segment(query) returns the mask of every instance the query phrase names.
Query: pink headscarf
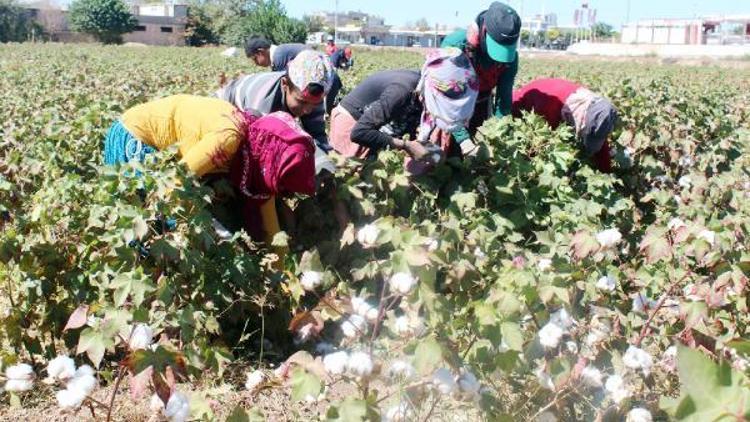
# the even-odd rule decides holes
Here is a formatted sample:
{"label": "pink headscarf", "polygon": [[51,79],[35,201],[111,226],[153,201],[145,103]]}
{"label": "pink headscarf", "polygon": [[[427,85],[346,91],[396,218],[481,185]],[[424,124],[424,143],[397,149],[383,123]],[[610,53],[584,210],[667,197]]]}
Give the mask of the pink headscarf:
{"label": "pink headscarf", "polygon": [[311,137],[301,129],[293,117],[286,112],[275,112],[260,118],[251,118],[243,141],[230,169],[230,177],[232,184],[238,188],[250,199],[265,200],[272,196],[292,193],[315,194],[315,148]]}

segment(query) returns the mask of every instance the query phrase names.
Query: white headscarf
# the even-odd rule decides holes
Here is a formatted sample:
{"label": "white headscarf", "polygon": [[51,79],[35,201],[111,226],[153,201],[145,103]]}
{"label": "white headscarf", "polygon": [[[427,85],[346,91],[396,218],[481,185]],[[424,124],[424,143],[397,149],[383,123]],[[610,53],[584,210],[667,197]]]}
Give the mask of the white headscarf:
{"label": "white headscarf", "polygon": [[450,132],[454,132],[466,126],[474,111],[479,86],[476,74],[468,58],[462,51],[456,48],[435,49],[427,55],[427,59],[421,71],[421,77],[417,90],[421,95],[424,106],[419,132],[419,140],[427,141],[435,128]]}

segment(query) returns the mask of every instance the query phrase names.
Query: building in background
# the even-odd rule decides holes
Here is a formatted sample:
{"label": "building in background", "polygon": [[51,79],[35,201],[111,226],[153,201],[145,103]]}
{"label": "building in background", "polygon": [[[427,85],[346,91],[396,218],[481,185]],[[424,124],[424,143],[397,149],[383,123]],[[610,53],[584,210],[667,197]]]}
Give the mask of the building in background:
{"label": "building in background", "polygon": [[132,12],[138,20],[138,24],[135,31],[124,35],[123,39],[127,42],[133,42],[151,45],[160,45],[177,46],[186,44],[185,35],[188,13],[188,6],[184,4],[146,4],[132,6]]}
{"label": "building in background", "polygon": [[530,33],[535,33],[549,30],[549,29],[557,27],[557,15],[553,13],[549,14],[540,14],[533,16],[524,17],[522,20],[522,25],[521,29],[529,32]]}
{"label": "building in background", "polygon": [[737,15],[735,16],[714,16],[690,19],[666,19],[642,20],[637,22],[625,24],[622,29],[621,42],[625,44],[654,44],[677,45],[711,45],[750,44],[750,15]]}
{"label": "building in background", "polygon": [[[148,45],[179,46],[186,45],[185,36],[185,30],[187,22],[188,6],[183,4],[169,4],[159,3],[155,4],[132,5],[131,10],[138,21],[135,31],[123,35],[124,42],[142,43]],[[59,6],[49,0],[42,0],[31,3],[26,3],[24,6],[32,17],[44,28],[45,35],[49,40],[57,42],[93,42],[94,40],[90,35],[72,31],[70,27],[67,8]]]}

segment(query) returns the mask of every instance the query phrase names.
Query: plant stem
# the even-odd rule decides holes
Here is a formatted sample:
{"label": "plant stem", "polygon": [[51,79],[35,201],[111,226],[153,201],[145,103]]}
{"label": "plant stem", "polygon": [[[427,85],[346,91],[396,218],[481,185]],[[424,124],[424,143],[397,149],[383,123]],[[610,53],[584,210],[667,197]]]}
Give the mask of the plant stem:
{"label": "plant stem", "polygon": [[665,293],[660,299],[655,308],[652,314],[651,314],[641,330],[640,334],[635,343],[635,346],[640,347],[641,343],[648,333],[651,324],[656,316],[663,306],[665,302],[669,296],[676,286],[686,280],[689,274],[690,273],[686,273],[682,278],[678,280],[673,282],[669,287]]}
{"label": "plant stem", "polygon": [[121,367],[120,365],[117,379],[113,390],[108,409],[106,422],[110,422],[111,420],[112,412],[114,404],[115,399],[121,382],[124,377],[125,371],[122,365]]}

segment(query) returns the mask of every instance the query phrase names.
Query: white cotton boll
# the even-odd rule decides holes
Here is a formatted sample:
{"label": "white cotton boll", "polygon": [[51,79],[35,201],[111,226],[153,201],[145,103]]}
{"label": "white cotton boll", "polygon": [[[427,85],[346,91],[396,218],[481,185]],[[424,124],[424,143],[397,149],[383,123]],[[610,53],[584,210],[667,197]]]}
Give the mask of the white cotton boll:
{"label": "white cotton boll", "polygon": [[377,321],[380,315],[379,310],[379,309],[374,307],[370,309],[369,309],[365,315],[364,315],[367,321],[371,323],[373,323]]}
{"label": "white cotton boll", "polygon": [[255,370],[255,371],[247,373],[246,383],[245,384],[245,388],[249,391],[254,392],[266,381],[266,377],[265,373],[259,370]]}
{"label": "white cotton boll", "polygon": [[358,230],[357,235],[357,240],[362,246],[366,248],[370,248],[376,245],[377,239],[380,233],[380,229],[373,224],[367,224]]}
{"label": "white cotton boll", "polygon": [[651,413],[647,409],[641,408],[634,408],[627,414],[626,422],[652,422],[653,419]]}
{"label": "white cotton boll", "polygon": [[647,352],[637,347],[630,345],[623,357],[623,364],[627,367],[636,370],[641,369],[646,375],[650,372],[653,362],[651,355]]}
{"label": "white cotton boll", "polygon": [[679,186],[683,188],[690,188],[692,184],[692,181],[690,177],[688,176],[682,176],[678,181]]}
{"label": "white cotton boll", "polygon": [[603,375],[600,370],[596,368],[591,366],[587,366],[581,373],[581,378],[586,385],[597,388],[602,387],[603,383],[602,381]]}
{"label": "white cotton boll", "polygon": [[415,369],[412,364],[406,361],[401,360],[397,360],[392,362],[387,372],[388,377],[392,379],[403,380],[408,380],[414,377],[416,373]]}
{"label": "white cotton boll", "polygon": [[389,408],[386,412],[383,418],[383,422],[405,422],[410,420],[414,417],[414,413],[410,407],[409,403],[402,401],[396,406]]}
{"label": "white cotton boll", "polygon": [[47,368],[48,377],[59,380],[64,381],[74,376],[76,371],[75,363],[73,359],[67,356],[61,355],[49,361]]}
{"label": "white cotton boll", "polygon": [[4,387],[6,391],[15,392],[19,392],[31,390],[33,387],[33,382],[35,375],[31,366],[27,364],[17,364],[7,368],[5,372],[7,381]]}
{"label": "white cotton boll", "polygon": [[439,368],[433,373],[432,380],[433,385],[441,394],[446,395],[450,395],[454,393],[457,389],[457,385],[455,379],[453,375],[448,369],[444,368]]}
{"label": "white cotton boll", "polygon": [[682,228],[687,227],[686,223],[682,220],[678,218],[673,218],[673,219],[669,221],[668,226],[667,226],[669,230],[674,231],[678,230]]}
{"label": "white cotton boll", "polygon": [[698,234],[698,238],[704,240],[712,246],[714,246],[715,242],[716,234],[714,231],[707,230],[703,230]]}
{"label": "white cotton boll", "polygon": [[66,390],[61,390],[56,393],[56,399],[59,407],[63,409],[75,409],[79,408],[87,396],[81,390],[73,389],[64,389]]}
{"label": "white cotton boll", "polygon": [[577,323],[564,308],[562,308],[555,312],[550,315],[550,322],[554,323],[559,326],[565,330],[569,329]]}
{"label": "white cotton boll", "polygon": [[398,272],[391,277],[389,283],[390,289],[392,293],[402,295],[407,295],[413,290],[416,285],[416,280],[411,274],[403,272]]}
{"label": "white cotton boll", "polygon": [[157,394],[153,394],[150,400],[149,407],[152,412],[162,412],[165,407],[163,401],[159,398]]}
{"label": "white cotton boll", "polygon": [[405,316],[401,316],[396,319],[394,324],[394,328],[397,334],[402,337],[406,337],[410,336],[412,330],[411,329],[409,318]]}
{"label": "white cotton boll", "polygon": [[31,390],[33,387],[33,381],[27,380],[22,380],[8,379],[4,387],[4,390],[10,392],[22,392]]}
{"label": "white cotton boll", "polygon": [[164,416],[171,422],[183,422],[187,420],[190,414],[189,400],[185,394],[175,391],[171,395],[164,410]]}
{"label": "white cotton boll", "polygon": [[480,247],[476,247],[474,251],[474,254],[477,259],[481,260],[486,258],[486,254],[482,251]]}
{"label": "white cotton boll", "polygon": [[464,397],[468,399],[475,399],[479,394],[481,388],[481,384],[473,373],[466,371],[459,377],[458,382],[458,386]]}
{"label": "white cotton boll", "polygon": [[131,349],[134,350],[147,349],[153,342],[153,331],[148,325],[144,324],[137,324],[133,329],[128,343]]}
{"label": "white cotton boll", "polygon": [[357,377],[365,378],[369,376],[372,372],[374,367],[373,362],[369,354],[362,352],[353,352],[349,357],[347,364],[347,369],[349,373]]}
{"label": "white cotton boll", "polygon": [[362,317],[358,315],[351,315],[348,319],[341,324],[341,328],[344,335],[348,338],[355,338],[365,333],[366,328],[367,324],[366,320]]}
{"label": "white cotton boll", "polygon": [[554,383],[551,377],[546,371],[543,367],[540,367],[534,370],[534,374],[537,378],[537,380],[541,387],[549,390],[554,391],[555,389]]}
{"label": "white cotton boll", "polygon": [[574,341],[567,341],[566,343],[565,341],[565,346],[568,351],[573,354],[577,354],[579,349],[578,346],[578,344]]}
{"label": "white cotton boll", "polygon": [[5,374],[7,379],[12,380],[25,380],[30,381],[34,379],[35,375],[31,366],[27,364],[18,364],[6,368]]}
{"label": "white cotton boll", "polygon": [[558,346],[562,337],[563,337],[564,333],[563,329],[558,325],[552,322],[548,322],[538,333],[540,343],[545,347],[550,348],[554,348]]}
{"label": "white cotton boll", "polygon": [[619,403],[630,396],[630,392],[628,390],[625,386],[624,381],[622,377],[618,375],[611,375],[606,381],[605,385],[605,389],[609,394],[615,403]]}
{"label": "white cotton boll", "polygon": [[608,292],[613,292],[616,288],[617,283],[615,278],[609,275],[607,275],[602,277],[597,281],[596,285],[597,289]]}
{"label": "white cotton boll", "polygon": [[607,229],[597,234],[596,237],[597,242],[602,246],[600,247],[607,249],[616,246],[622,239],[622,234],[616,229]]}
{"label": "white cotton boll", "polygon": [[304,271],[300,279],[300,283],[305,291],[311,291],[316,289],[322,282],[322,273],[315,271]]}
{"label": "white cotton boll", "polygon": [[439,244],[438,240],[430,238],[425,241],[425,242],[425,244],[426,245],[429,252],[434,252],[439,248]]}
{"label": "white cotton boll", "polygon": [[537,266],[540,271],[544,272],[551,268],[552,266],[552,261],[549,259],[545,258],[538,260]]}
{"label": "white cotton boll", "polygon": [[340,351],[325,356],[323,360],[324,365],[326,372],[330,375],[335,376],[344,374],[346,370],[349,359],[348,353],[344,351]]}
{"label": "white cotton boll", "polygon": [[295,341],[297,344],[305,343],[313,337],[316,332],[315,325],[314,323],[309,323],[299,328],[296,334]]}

